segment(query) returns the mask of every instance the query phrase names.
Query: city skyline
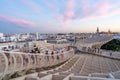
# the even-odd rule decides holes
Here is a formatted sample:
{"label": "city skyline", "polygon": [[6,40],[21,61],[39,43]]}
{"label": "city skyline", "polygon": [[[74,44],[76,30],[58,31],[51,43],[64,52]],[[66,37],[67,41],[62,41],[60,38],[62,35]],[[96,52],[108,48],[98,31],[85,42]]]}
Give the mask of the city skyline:
{"label": "city skyline", "polygon": [[120,32],[120,22],[119,24],[120,18],[120,0],[9,0],[11,1],[5,0],[1,0],[0,3],[0,32],[7,33],[22,33],[31,32],[50,33],[54,33],[65,32],[63,33],[70,32],[95,32],[97,27],[99,27],[99,30],[102,31],[108,31],[109,29],[114,32]]}

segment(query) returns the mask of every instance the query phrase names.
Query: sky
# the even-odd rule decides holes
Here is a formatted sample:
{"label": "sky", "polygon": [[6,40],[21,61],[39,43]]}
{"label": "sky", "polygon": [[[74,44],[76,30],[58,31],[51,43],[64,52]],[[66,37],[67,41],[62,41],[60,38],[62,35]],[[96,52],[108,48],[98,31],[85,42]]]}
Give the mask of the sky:
{"label": "sky", "polygon": [[102,31],[108,31],[109,29],[113,32],[120,32],[120,0],[0,0],[0,32],[3,33],[24,33],[31,32],[48,33],[52,33],[71,32],[95,32],[98,26],[101,32]]}

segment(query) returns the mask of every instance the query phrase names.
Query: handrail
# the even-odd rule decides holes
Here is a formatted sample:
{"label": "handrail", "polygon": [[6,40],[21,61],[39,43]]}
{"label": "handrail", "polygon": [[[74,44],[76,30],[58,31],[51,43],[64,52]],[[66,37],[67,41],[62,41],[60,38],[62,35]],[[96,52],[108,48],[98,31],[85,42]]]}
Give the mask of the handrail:
{"label": "handrail", "polygon": [[99,80],[118,80],[120,79],[108,78],[95,77],[83,76],[69,76],[71,77],[81,79],[86,79]]}

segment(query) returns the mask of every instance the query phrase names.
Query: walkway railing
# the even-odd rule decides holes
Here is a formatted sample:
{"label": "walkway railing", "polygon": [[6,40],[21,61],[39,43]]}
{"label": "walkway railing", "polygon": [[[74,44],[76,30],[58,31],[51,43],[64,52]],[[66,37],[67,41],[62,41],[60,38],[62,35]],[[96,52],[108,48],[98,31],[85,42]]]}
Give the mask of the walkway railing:
{"label": "walkway railing", "polygon": [[[104,56],[113,58],[120,59],[120,52],[115,52],[113,51],[100,49],[100,47],[98,48],[97,46],[96,48],[93,46],[98,45],[100,45],[101,46],[106,43],[113,39],[112,37],[109,37],[105,38],[101,39],[103,40],[99,40],[99,39],[94,42],[93,40],[93,43],[91,39],[91,41],[87,40],[85,43],[85,40],[83,44],[79,42],[81,41],[79,41],[74,45],[78,48],[77,49],[83,52],[89,53],[93,53]],[[89,41],[89,43],[86,42]]]}
{"label": "walkway railing", "polygon": [[88,48],[88,47],[92,48],[92,47],[96,46],[96,49],[98,45],[99,49],[102,45],[108,42],[114,38],[108,37],[99,37],[97,38],[93,39],[95,38],[87,39],[83,40],[85,39],[81,40],[78,40],[80,41],[76,42],[75,46],[80,50],[84,49],[82,48],[84,47]]}
{"label": "walkway railing", "polygon": [[1,51],[0,54],[0,78],[4,77],[6,74],[10,74],[12,75],[14,73],[19,71],[32,69],[46,67],[55,65],[63,62],[67,60],[73,56],[74,54],[74,50],[72,49],[68,51],[64,51],[63,53],[59,54],[60,53],[52,55],[35,54],[29,53],[15,52]]}

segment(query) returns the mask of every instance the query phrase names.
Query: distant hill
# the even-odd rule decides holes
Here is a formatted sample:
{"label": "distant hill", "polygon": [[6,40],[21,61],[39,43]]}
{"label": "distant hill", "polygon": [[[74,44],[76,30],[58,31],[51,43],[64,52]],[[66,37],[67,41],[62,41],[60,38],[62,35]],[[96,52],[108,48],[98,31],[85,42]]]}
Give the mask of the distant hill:
{"label": "distant hill", "polygon": [[101,49],[111,50],[116,51],[120,51],[120,40],[116,39],[114,39],[110,41],[102,46],[101,45]]}

